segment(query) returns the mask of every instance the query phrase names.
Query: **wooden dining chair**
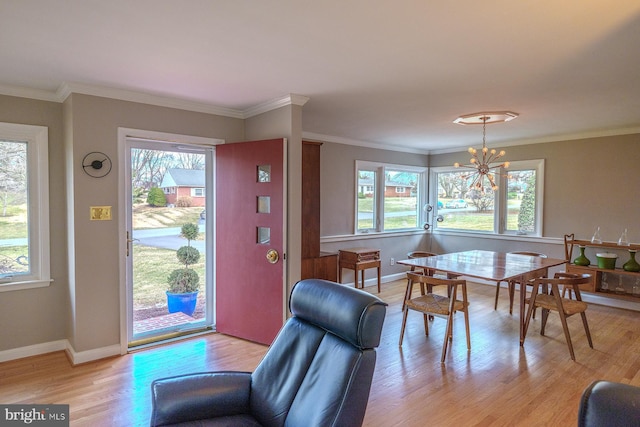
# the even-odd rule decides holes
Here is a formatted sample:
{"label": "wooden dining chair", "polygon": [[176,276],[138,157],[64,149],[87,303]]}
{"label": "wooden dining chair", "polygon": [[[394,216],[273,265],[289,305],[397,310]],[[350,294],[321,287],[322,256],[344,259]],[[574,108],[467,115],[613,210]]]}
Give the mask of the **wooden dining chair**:
{"label": "wooden dining chair", "polygon": [[[544,335],[546,324],[550,310],[558,312],[571,357],[575,362],[575,357],[573,347],[567,322],[567,318],[575,314],[580,314],[590,348],[594,348],[592,341],[586,316],[587,303],[582,301],[580,290],[580,285],[589,284],[591,281],[591,276],[587,274],[574,274],[563,272],[559,272],[554,275],[554,278],[537,278],[530,281],[533,287],[524,327],[523,343],[526,336],[533,311],[538,307],[542,309],[542,314],[540,334]],[[576,299],[568,299],[561,296],[560,286],[571,288]]]}
{"label": "wooden dining chair", "polygon": [[[438,255],[430,252],[422,251],[412,251],[407,254],[408,259],[421,258],[433,256]],[[435,272],[434,270],[426,268],[420,268],[415,266],[411,266],[410,269],[411,272],[419,272],[425,275],[429,276],[433,276]],[[408,281],[402,308],[404,311],[404,301],[405,301],[411,298],[411,294],[409,290],[409,281]],[[421,295],[425,295],[425,285],[421,283],[420,285]],[[426,291],[431,292],[431,288]],[[420,270],[415,270],[418,268]]]}
{"label": "wooden dining chair", "polygon": [[[464,315],[467,345],[468,351],[471,348],[469,327],[468,304],[466,284],[466,280],[454,279],[447,279],[424,275],[413,272],[407,272],[409,284],[408,294],[411,295],[413,285],[417,283],[430,289],[440,286],[446,287],[450,296],[441,295],[430,292],[415,298],[406,299],[403,311],[403,317],[399,341],[399,346],[402,346],[408,312],[410,310],[421,312],[423,316],[425,335],[429,336],[428,315],[432,315],[435,317],[445,318],[447,321],[441,357],[441,363],[444,363],[448,347],[453,338],[453,321],[455,312],[462,311]],[[462,300],[457,299],[459,294],[461,294]]]}
{"label": "wooden dining chair", "polygon": [[[526,292],[526,288],[527,282],[521,283],[518,281],[510,281],[507,283],[508,289],[510,306],[509,307],[509,314],[512,314],[515,290],[515,285],[519,283],[521,292]],[[509,254],[526,255],[531,256],[536,256],[542,258],[547,258],[547,255],[540,253],[536,252],[522,251],[515,251],[507,253]],[[494,306],[494,310],[497,310],[498,298],[499,300],[500,285],[501,281],[498,281],[496,285],[496,289]],[[545,277],[548,275],[548,269],[545,269],[540,276]],[[533,316],[535,319],[535,310]]]}

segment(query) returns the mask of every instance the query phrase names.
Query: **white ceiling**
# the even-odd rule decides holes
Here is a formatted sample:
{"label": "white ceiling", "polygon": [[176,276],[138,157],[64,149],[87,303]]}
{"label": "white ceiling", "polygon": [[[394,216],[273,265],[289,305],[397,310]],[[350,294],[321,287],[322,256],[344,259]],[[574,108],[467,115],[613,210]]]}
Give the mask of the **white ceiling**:
{"label": "white ceiling", "polygon": [[452,124],[458,115],[484,111],[509,110],[521,114],[515,121],[487,126],[487,146],[601,135],[640,132],[640,0],[461,0],[451,1],[403,0],[386,1],[356,0],[0,0],[0,93],[15,94],[24,93],[42,97],[61,92],[63,87],[107,88],[126,93],[135,92],[228,110],[232,114],[242,114],[257,106],[295,93],[310,98],[303,108],[303,129],[305,136],[358,144],[379,144],[412,151],[441,152],[481,142],[481,127]]}

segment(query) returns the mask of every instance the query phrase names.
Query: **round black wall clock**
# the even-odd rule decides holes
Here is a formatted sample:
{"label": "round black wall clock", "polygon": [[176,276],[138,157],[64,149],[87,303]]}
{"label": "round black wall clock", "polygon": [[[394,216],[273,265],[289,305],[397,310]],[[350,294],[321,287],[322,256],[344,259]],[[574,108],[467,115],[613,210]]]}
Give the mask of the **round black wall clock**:
{"label": "round black wall clock", "polygon": [[82,165],[84,172],[91,176],[96,178],[100,178],[105,176],[111,171],[112,165],[111,159],[105,154],[101,152],[91,152],[86,155],[82,161]]}

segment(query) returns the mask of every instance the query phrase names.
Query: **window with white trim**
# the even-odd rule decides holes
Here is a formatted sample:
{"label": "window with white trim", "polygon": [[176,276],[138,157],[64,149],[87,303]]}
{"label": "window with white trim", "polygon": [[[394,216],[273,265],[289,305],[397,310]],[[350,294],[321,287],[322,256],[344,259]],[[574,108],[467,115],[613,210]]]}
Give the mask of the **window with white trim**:
{"label": "window with white trim", "polygon": [[469,172],[449,167],[432,168],[432,179],[431,198],[436,200],[436,215],[442,215],[443,221],[436,224],[437,229],[457,231],[481,232],[499,234],[510,234],[542,236],[543,197],[544,191],[544,159],[527,161],[511,161],[508,169],[501,169],[493,176],[499,188],[493,190],[486,179],[482,191],[469,187],[473,178],[469,176]]}
{"label": "window with white trim", "polygon": [[356,206],[355,233],[402,231],[421,228],[424,220],[422,206],[426,197],[426,168],[361,161],[356,161]]}
{"label": "window with white trim", "polygon": [[49,239],[48,133],[47,127],[4,123],[0,123],[0,291],[47,286],[50,282]]}

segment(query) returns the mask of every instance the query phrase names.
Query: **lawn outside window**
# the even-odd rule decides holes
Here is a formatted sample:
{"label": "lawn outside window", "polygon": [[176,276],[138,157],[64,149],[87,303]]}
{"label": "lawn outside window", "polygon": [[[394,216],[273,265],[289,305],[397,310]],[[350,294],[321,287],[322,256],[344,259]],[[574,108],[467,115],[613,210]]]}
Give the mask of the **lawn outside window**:
{"label": "lawn outside window", "polygon": [[542,236],[542,222],[544,182],[544,159],[527,161],[511,161],[509,169],[500,169],[493,175],[498,187],[494,192],[485,178],[484,192],[470,188],[469,172],[451,167],[438,167],[431,170],[430,200],[436,199],[437,215],[442,215],[444,220],[436,225],[439,230],[488,233],[496,234],[538,236]]}
{"label": "lawn outside window", "polygon": [[0,292],[47,286],[50,284],[49,235],[48,133],[47,127],[5,123],[0,123]]}
{"label": "lawn outside window", "polygon": [[355,234],[378,232],[394,232],[421,229],[425,219],[422,207],[426,201],[426,174],[427,168],[365,161],[356,161],[356,201]]}

